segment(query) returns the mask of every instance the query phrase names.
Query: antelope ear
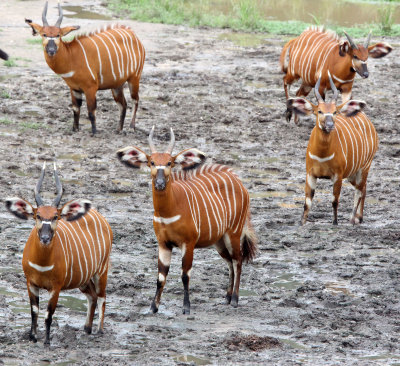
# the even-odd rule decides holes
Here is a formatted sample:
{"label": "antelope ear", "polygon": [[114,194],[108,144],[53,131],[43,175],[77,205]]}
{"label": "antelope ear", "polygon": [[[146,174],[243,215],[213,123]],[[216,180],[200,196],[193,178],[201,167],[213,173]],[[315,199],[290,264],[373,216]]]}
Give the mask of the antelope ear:
{"label": "antelope ear", "polygon": [[83,199],[76,199],[78,200],[73,200],[66,203],[62,208],[58,210],[61,217],[67,220],[68,221],[73,221],[78,219],[85,215],[90,209],[91,207],[91,203],[89,200]]}
{"label": "antelope ear", "polygon": [[33,218],[34,215],[36,210],[29,202],[17,197],[14,197],[10,198],[6,198],[5,203],[7,210],[18,218],[26,220],[29,218]]}
{"label": "antelope ear", "polygon": [[145,168],[148,164],[150,157],[140,149],[136,147],[129,146],[124,148],[117,151],[117,155],[120,161],[126,165],[130,167],[137,168],[141,168],[141,169]]}
{"label": "antelope ear", "polygon": [[338,110],[342,113],[347,117],[351,117],[355,116],[365,108],[366,104],[364,101],[355,100],[351,100],[342,105],[338,106]]}
{"label": "antelope ear", "polygon": [[350,46],[348,41],[341,41],[339,44],[339,54],[342,58],[343,57],[348,53]]}
{"label": "antelope ear", "polygon": [[70,32],[80,29],[80,26],[66,26],[68,27],[64,27],[60,29],[60,33],[61,37],[63,37],[70,33]]}
{"label": "antelope ear", "polygon": [[43,27],[38,24],[31,22],[33,21],[29,19],[25,19],[25,21],[32,29],[32,35],[35,36],[39,34],[43,28]]}
{"label": "antelope ear", "polygon": [[193,169],[197,167],[203,163],[206,159],[206,155],[202,152],[199,150],[195,148],[191,148],[182,151],[177,154],[177,155],[173,157],[174,165],[176,165],[180,167],[185,170],[188,170]]}
{"label": "antelope ear", "polygon": [[297,114],[302,115],[309,115],[313,113],[314,109],[315,106],[305,99],[303,98],[298,97],[296,98],[289,98],[287,101],[287,109]]}
{"label": "antelope ear", "polygon": [[369,56],[373,58],[380,58],[385,56],[391,52],[393,48],[389,44],[384,42],[381,42],[374,45],[369,46],[368,48]]}

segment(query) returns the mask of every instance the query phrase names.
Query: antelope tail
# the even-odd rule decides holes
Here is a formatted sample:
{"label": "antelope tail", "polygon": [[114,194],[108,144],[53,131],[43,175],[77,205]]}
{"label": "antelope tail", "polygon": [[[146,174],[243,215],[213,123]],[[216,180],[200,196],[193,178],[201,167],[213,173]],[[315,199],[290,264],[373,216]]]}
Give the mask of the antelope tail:
{"label": "antelope tail", "polygon": [[291,39],[293,40],[288,41],[283,48],[280,57],[280,63],[282,72],[287,73],[288,63],[287,54],[289,50],[291,45],[296,39]]}
{"label": "antelope tail", "polygon": [[250,220],[250,211],[249,213],[246,222],[243,228],[242,237],[242,244],[241,248],[242,252],[242,260],[247,263],[253,261],[256,256],[258,250],[257,245],[257,238],[253,227]]}

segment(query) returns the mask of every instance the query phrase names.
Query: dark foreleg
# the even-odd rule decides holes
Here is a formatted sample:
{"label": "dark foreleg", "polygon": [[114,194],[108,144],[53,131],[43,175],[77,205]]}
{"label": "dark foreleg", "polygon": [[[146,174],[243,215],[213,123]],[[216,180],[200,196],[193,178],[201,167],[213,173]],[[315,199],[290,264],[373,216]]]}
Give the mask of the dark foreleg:
{"label": "dark foreleg", "polygon": [[28,293],[30,301],[31,313],[31,329],[29,335],[30,340],[34,342],[35,344],[37,341],[37,326],[39,311],[39,288],[33,285],[28,283]]}
{"label": "dark foreleg", "polygon": [[74,132],[79,131],[80,107],[81,109],[82,101],[82,92],[71,89],[72,107],[74,116],[73,129]]}
{"label": "dark foreleg", "polygon": [[335,181],[334,179],[333,192],[333,196],[332,205],[334,217],[333,219],[333,223],[334,225],[338,225],[338,214],[337,216],[338,211],[339,199],[341,191],[342,183],[342,178],[340,177],[336,177]]}
{"label": "dark foreleg", "polygon": [[96,95],[97,89],[90,89],[89,91],[85,91],[86,100],[87,104],[89,120],[90,120],[92,128],[92,135],[93,137],[96,133],[96,112],[97,104]]}
{"label": "dark foreleg", "polygon": [[190,307],[189,286],[190,276],[192,268],[193,256],[194,245],[188,245],[183,245],[182,250],[182,281],[184,289],[184,295],[183,308],[182,310],[183,314],[190,315]]}
{"label": "dark foreleg", "polygon": [[50,292],[50,298],[48,303],[46,315],[45,319],[46,331],[46,335],[44,344],[49,346],[50,342],[50,329],[52,322],[52,318],[56,308],[58,301],[58,300],[60,289],[57,289]]}
{"label": "dark foreleg", "polygon": [[304,209],[301,221],[301,225],[304,225],[306,222],[312,205],[312,201],[315,193],[316,183],[316,179],[313,175],[309,174],[308,173],[306,178],[305,193],[305,198]]}
{"label": "dark foreleg", "polygon": [[172,247],[165,245],[167,244],[161,243],[163,244],[159,244],[158,270],[158,274],[157,285],[156,293],[151,305],[151,309],[153,313],[159,312],[158,311],[162,293],[164,288],[169,270],[171,259],[172,251]]}

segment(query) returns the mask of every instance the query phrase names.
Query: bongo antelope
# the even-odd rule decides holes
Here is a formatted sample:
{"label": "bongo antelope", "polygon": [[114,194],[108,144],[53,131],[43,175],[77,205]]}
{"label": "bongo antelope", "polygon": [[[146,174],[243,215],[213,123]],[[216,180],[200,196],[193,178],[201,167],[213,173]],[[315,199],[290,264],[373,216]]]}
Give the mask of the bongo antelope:
{"label": "bongo antelope", "polygon": [[71,200],[61,208],[57,208],[61,200],[62,194],[62,186],[54,164],[54,173],[57,190],[57,195],[52,205],[44,205],[40,192],[41,187],[45,173],[45,164],[35,189],[35,197],[37,208],[33,207],[29,202],[20,198],[6,198],[6,208],[17,217],[26,220],[31,218],[36,221],[24,248],[22,264],[26,279],[31,308],[31,322],[30,338],[33,342],[37,342],[37,324],[39,308],[39,289],[47,289],[50,293],[45,320],[46,330],[45,344],[50,344],[50,328],[60,291],[70,289],[78,288],[86,295],[88,302],[88,310],[84,330],[90,335],[94,315],[97,304],[99,309],[98,334],[103,332],[107,277],[113,235],[110,226],[104,217],[91,207],[90,201],[83,199]]}
{"label": "bongo antelope", "polygon": [[[154,126],[149,135],[150,155],[136,147],[125,147],[117,152],[119,159],[129,167],[138,168],[148,166],[151,171],[154,212],[153,225],[159,245],[157,290],[151,305],[153,313],[157,312],[169,269],[173,247],[181,248],[182,255],[182,279],[184,290],[183,313],[190,314],[189,283],[191,274],[194,249],[214,246],[228,265],[230,279],[225,302],[237,308],[242,264],[243,261],[251,261],[256,255],[256,237],[250,222],[249,195],[242,183],[229,167],[217,164],[204,164],[205,154],[194,148],[183,150],[176,155],[172,155],[175,139],[172,129],[170,143],[165,153],[157,152],[153,140]],[[174,173],[172,168],[182,168]]]}
{"label": "bongo antelope", "polygon": [[58,4],[59,18],[54,26],[49,25],[46,18],[48,2],[46,2],[42,15],[43,26],[34,23],[29,19],[25,19],[26,23],[30,25],[34,36],[38,34],[42,37],[45,59],[50,68],[57,74],[62,77],[70,88],[74,115],[73,131],[79,131],[80,108],[82,104],[82,93],[85,94],[89,116],[92,128],[92,135],[96,134],[96,96],[97,90],[111,89],[114,98],[120,109],[120,117],[118,131],[122,131],[125,118],[127,105],[123,91],[124,85],[127,81],[131,96],[135,103],[131,125],[134,129],[139,100],[139,83],[145,59],[145,49],[133,31],[128,26],[120,25],[107,25],[102,28],[90,33],[85,33],[78,35],[70,42],[63,41],[62,38],[71,32],[80,28],[79,26],[69,26],[60,28],[63,17],[63,13],[60,3]]}
{"label": "bongo antelope", "polygon": [[[345,32],[347,41],[340,41],[339,36],[334,32],[325,30],[321,27],[312,26],[304,31],[300,36],[286,43],[281,53],[280,60],[281,68],[285,75],[283,79],[285,94],[287,100],[289,98],[288,87],[295,81],[301,78],[302,84],[295,96],[307,96],[321,75],[321,79],[318,93],[324,98],[326,90],[330,89],[330,84],[328,76],[328,70],[332,76],[335,86],[342,94],[342,104],[351,99],[351,92],[354,80],[357,72],[363,78],[367,78],[369,74],[367,66],[367,60],[369,56],[373,58],[380,58],[385,56],[391,52],[392,48],[388,43],[381,42],[373,45],[369,45],[371,33],[368,36],[364,44],[356,44],[349,35]],[[291,111],[287,110],[286,115],[287,121],[290,121],[292,115]],[[295,115],[295,122],[298,123],[298,117]]]}
{"label": "bongo antelope", "polygon": [[304,98],[290,98],[287,102],[288,110],[304,115],[316,114],[316,125],[312,131],[309,141],[306,154],[306,169],[305,202],[301,224],[305,224],[310,210],[315,191],[317,178],[331,179],[333,183],[333,199],[332,204],[334,216],[333,224],[338,225],[337,212],[342,183],[345,177],[355,188],[354,204],[351,219],[352,224],[361,223],[363,219],[363,211],[366,194],[366,186],[368,174],[371,164],[378,147],[378,138],[374,126],[368,118],[362,111],[366,104],[362,101],[352,100],[337,106],[338,91],[330,75],[329,76],[333,97],[332,102],[325,102],[319,92],[321,79],[318,80],[315,89],[315,94],[318,101],[317,105],[312,104]]}

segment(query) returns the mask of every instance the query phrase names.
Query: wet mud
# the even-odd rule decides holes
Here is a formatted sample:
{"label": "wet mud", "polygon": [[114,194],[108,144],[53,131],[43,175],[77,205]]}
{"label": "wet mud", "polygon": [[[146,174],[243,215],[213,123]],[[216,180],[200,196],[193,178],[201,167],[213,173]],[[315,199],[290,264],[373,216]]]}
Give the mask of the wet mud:
{"label": "wet mud", "polygon": [[[82,108],[80,132],[72,133],[72,111],[68,87],[45,64],[40,44],[28,44],[32,32],[20,22],[20,1],[12,1],[19,13],[8,18],[0,36],[1,48],[15,58],[16,67],[0,66],[0,89],[1,197],[18,196],[34,201],[33,192],[43,161],[57,160],[65,191],[63,201],[80,197],[90,199],[111,224],[115,238],[111,255],[104,335],[86,335],[83,330],[86,313],[86,299],[77,289],[62,293],[54,318],[50,348],[44,348],[44,318],[48,294],[41,291],[38,344],[29,343],[30,309],[21,262],[23,248],[33,223],[15,220],[3,207],[0,211],[0,365],[65,365],[69,364],[174,365],[266,364],[277,365],[400,365],[400,261],[398,248],[399,236],[399,168],[400,146],[398,100],[400,91],[398,49],[400,39],[388,39],[395,49],[387,58],[369,61],[370,78],[356,81],[353,96],[368,103],[366,111],[378,130],[380,146],[370,172],[363,225],[353,226],[349,223],[354,191],[348,183],[344,184],[339,207],[339,226],[332,226],[331,181],[319,181],[308,224],[300,228],[305,178],[305,151],[314,120],[303,117],[299,126],[286,122],[283,86],[278,64],[279,55],[286,38],[259,34],[250,36],[226,31],[128,22],[136,31],[147,51],[135,131],[129,129],[129,113],[123,133],[116,134],[119,113],[110,91],[98,92],[97,135],[91,138],[86,106]],[[175,250],[159,313],[150,314],[150,303],[156,288],[157,266],[157,244],[152,225],[152,199],[149,173],[130,170],[117,161],[115,151],[131,144],[148,150],[147,135],[154,124],[157,144],[165,147],[169,139],[168,128],[173,127],[176,137],[175,152],[192,146],[204,151],[212,161],[233,166],[250,192],[252,217],[259,240],[259,254],[254,263],[243,266],[239,307],[235,309],[223,303],[228,280],[228,268],[213,248],[196,251],[190,286],[192,314],[182,315],[183,289],[180,277],[180,252]],[[42,2],[24,1],[31,17],[40,20]],[[52,200],[55,189],[49,173],[43,186],[43,199]]]}

